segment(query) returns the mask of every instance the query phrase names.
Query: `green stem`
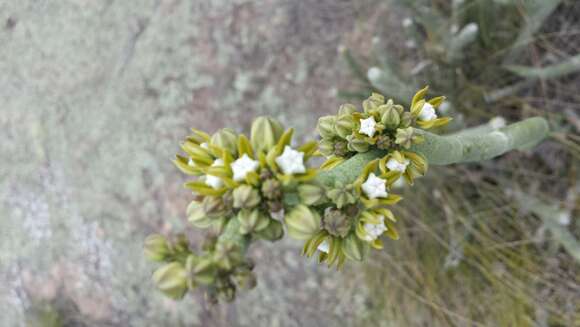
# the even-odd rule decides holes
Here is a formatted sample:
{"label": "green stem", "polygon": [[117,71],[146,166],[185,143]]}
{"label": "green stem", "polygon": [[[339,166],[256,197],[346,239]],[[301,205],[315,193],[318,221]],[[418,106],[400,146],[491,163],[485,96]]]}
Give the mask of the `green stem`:
{"label": "green stem", "polygon": [[490,132],[484,130],[482,133],[457,134],[445,136],[439,136],[427,132],[423,132],[426,141],[421,144],[413,146],[410,150],[423,154],[430,165],[445,165],[466,162],[474,162],[488,160],[515,149],[526,149],[535,146],[547,137],[549,133],[549,127],[547,122],[544,118],[534,117],[507,126]]}

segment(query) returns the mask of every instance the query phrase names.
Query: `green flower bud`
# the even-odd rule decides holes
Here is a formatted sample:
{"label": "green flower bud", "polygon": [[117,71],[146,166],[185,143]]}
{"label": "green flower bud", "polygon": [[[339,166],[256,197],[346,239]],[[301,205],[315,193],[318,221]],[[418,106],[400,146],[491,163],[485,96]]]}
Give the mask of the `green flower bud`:
{"label": "green flower bud", "polygon": [[350,115],[355,112],[357,111],[357,109],[355,105],[348,103],[346,104],[342,104],[339,108],[338,114],[339,116],[344,115]]}
{"label": "green flower bud", "polygon": [[344,185],[337,183],[333,189],[329,190],[326,194],[328,198],[332,200],[336,205],[339,209],[347,205],[356,203],[358,197],[357,196],[354,188],[352,184]]}
{"label": "green flower bud", "polygon": [[322,225],[324,229],[334,236],[338,236],[343,237],[347,235],[350,231],[352,223],[352,217],[347,216],[345,213],[338,209],[334,208],[327,208],[324,213],[322,221]]}
{"label": "green flower bud", "polygon": [[217,244],[215,249],[214,258],[215,264],[221,268],[228,271],[232,270],[235,266],[239,265],[243,260],[243,256],[238,246],[233,243],[227,242],[221,242]]}
{"label": "green flower bud", "polygon": [[157,234],[153,234],[146,237],[144,244],[144,253],[146,257],[150,260],[155,261],[163,261],[168,258],[171,253],[168,243],[165,237],[161,235]]}
{"label": "green flower bud", "polygon": [[351,233],[342,241],[341,245],[343,252],[349,259],[357,261],[361,261],[367,256],[370,249],[368,242],[365,242],[358,238],[355,233]]}
{"label": "green flower bud", "polygon": [[325,195],[326,191],[322,186],[311,184],[300,184],[297,189],[299,197],[302,203],[309,205],[316,205],[322,203],[325,199]]}
{"label": "green flower bud", "polygon": [[282,135],[284,131],[282,125],[277,121],[269,117],[262,116],[255,119],[252,124],[251,129],[250,139],[252,147],[256,152],[267,152],[276,145],[278,141]]}
{"label": "green flower bud", "polygon": [[221,129],[214,134],[213,133],[210,143],[218,146],[226,150],[234,156],[236,156],[237,152],[237,135],[234,130],[227,128],[223,128],[225,129]]}
{"label": "green flower bud", "polygon": [[412,126],[407,128],[401,128],[397,129],[395,143],[399,144],[405,148],[410,148],[413,143],[419,143],[423,140],[422,136],[416,134],[415,130]]}
{"label": "green flower bud", "polygon": [[202,204],[205,215],[210,218],[218,218],[226,215],[230,212],[231,208],[229,204],[224,201],[224,198],[219,196],[206,196],[203,200]]}
{"label": "green flower bud", "polygon": [[393,129],[399,126],[401,119],[400,120],[400,115],[396,109],[392,106],[390,106],[382,115],[381,120],[382,124],[388,129]]}
{"label": "green flower bud", "polygon": [[335,130],[338,135],[342,138],[346,138],[349,135],[351,135],[355,125],[353,117],[349,114],[344,114],[346,115],[340,115],[337,119],[335,125]]}
{"label": "green flower bud", "polygon": [[172,262],[158,268],[153,275],[153,281],[157,288],[167,296],[173,299],[182,299],[188,289],[186,271],[182,264],[178,262]]}
{"label": "green flower bud", "polygon": [[274,179],[268,179],[263,182],[261,189],[263,196],[267,198],[268,199],[279,199],[282,195],[282,188],[281,184],[278,180]]}
{"label": "green flower bud", "polygon": [[383,95],[377,93],[373,93],[370,97],[363,101],[363,106],[364,112],[369,113],[377,110],[380,105],[383,105],[385,100]]}
{"label": "green flower bud", "polygon": [[325,156],[328,157],[334,154],[335,149],[333,141],[325,139],[324,139],[320,141],[318,147],[319,151]]}
{"label": "green flower bud", "polygon": [[288,234],[293,238],[305,240],[310,238],[320,231],[321,221],[320,215],[315,211],[304,205],[301,204],[296,206],[286,215],[285,220],[288,230]]}
{"label": "green flower bud", "polygon": [[336,136],[335,128],[336,116],[324,116],[319,118],[318,122],[317,129],[322,138],[329,139],[331,139]]}
{"label": "green flower bud", "polygon": [[358,152],[366,152],[370,149],[369,148],[370,145],[363,139],[352,137],[350,137],[350,139],[348,143],[348,150]]}
{"label": "green flower bud", "polygon": [[249,185],[244,184],[237,187],[233,192],[233,207],[236,208],[250,209],[256,207],[260,202],[260,196],[257,190],[253,188]]}
{"label": "green flower bud", "polygon": [[270,241],[276,241],[282,238],[284,234],[283,225],[278,221],[274,220],[270,220],[268,226],[264,229],[258,232],[257,231],[257,236],[262,239]]}
{"label": "green flower bud", "polygon": [[399,127],[400,128],[406,128],[410,126],[413,122],[413,118],[411,113],[409,112],[402,112],[404,113],[400,114],[401,121]]}
{"label": "green flower bud", "polygon": [[266,228],[270,222],[270,218],[263,213],[259,209],[251,210],[243,209],[238,213],[237,218],[240,223],[240,227],[239,232],[244,235],[247,234],[260,231]]}
{"label": "green flower bud", "polygon": [[216,272],[216,267],[211,258],[200,258],[197,262],[193,267],[191,271],[191,278],[197,283],[205,285],[209,285],[214,283],[216,276],[217,270]]}
{"label": "green flower bud", "polygon": [[196,201],[192,201],[188,206],[186,212],[187,217],[189,222],[193,225],[199,228],[206,228],[210,226],[214,221],[206,215],[203,207],[200,203]]}

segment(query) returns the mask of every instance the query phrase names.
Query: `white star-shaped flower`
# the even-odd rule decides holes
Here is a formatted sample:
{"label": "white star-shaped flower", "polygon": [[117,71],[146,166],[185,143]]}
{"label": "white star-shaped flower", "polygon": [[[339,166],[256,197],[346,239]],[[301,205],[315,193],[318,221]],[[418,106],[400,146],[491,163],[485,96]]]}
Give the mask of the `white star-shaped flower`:
{"label": "white star-shaped flower", "polygon": [[404,162],[402,163],[393,158],[392,158],[387,161],[386,166],[389,170],[393,171],[397,171],[403,173],[404,173],[406,169],[410,162],[408,159],[404,159]]}
{"label": "white star-shaped flower", "polygon": [[195,162],[191,159],[193,158],[189,158],[188,163],[189,166],[193,167],[195,166]]}
{"label": "white star-shaped flower", "polygon": [[437,113],[436,115],[435,109],[430,103],[426,102],[425,102],[418,116],[418,119],[424,121],[428,121],[433,120],[437,118]]}
{"label": "white star-shaped flower", "polygon": [[368,177],[366,181],[361,186],[364,193],[371,199],[380,198],[384,198],[388,196],[386,189],[386,180],[378,177],[372,172]]}
{"label": "white star-shaped flower", "polygon": [[365,236],[365,240],[371,242],[369,241],[373,241],[383,234],[387,229],[387,228],[384,223],[384,216],[379,216],[380,222],[376,224],[369,223],[365,223],[364,228],[365,231],[367,235]]}
{"label": "white star-shaped flower", "polygon": [[[218,177],[210,175],[206,175],[206,177],[205,181],[206,185],[210,186],[215,189],[220,189],[223,185],[223,181]],[[224,163],[222,159],[217,159],[212,163],[211,167],[219,166],[223,166]]]}
{"label": "white star-shaped flower", "polygon": [[286,145],[282,154],[274,160],[281,169],[284,174],[291,175],[289,174],[305,173],[306,169],[304,165],[304,153],[293,149],[290,146]]}
{"label": "white star-shaped flower", "polygon": [[376,123],[373,117],[370,117],[366,119],[360,119],[360,122],[361,126],[358,133],[365,134],[370,137],[373,137],[376,131],[375,129]]}
{"label": "white star-shaped flower", "polygon": [[317,249],[322,252],[327,253],[329,252],[329,244],[327,240],[325,239],[318,247]]}
{"label": "white star-shaped flower", "polygon": [[234,181],[241,181],[245,179],[246,175],[250,172],[256,171],[259,166],[259,162],[250,158],[247,154],[245,154],[233,162],[231,166],[233,173],[233,177]]}

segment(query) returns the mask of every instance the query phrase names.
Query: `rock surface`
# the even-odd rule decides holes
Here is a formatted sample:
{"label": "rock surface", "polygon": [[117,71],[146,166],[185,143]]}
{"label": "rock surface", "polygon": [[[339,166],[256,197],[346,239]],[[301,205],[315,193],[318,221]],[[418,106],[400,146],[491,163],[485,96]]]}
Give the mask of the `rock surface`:
{"label": "rock surface", "polygon": [[[24,326],[45,304],[69,325],[112,326],[318,326],[351,325],[364,310],[366,292],[360,279],[351,272],[334,272],[299,257],[299,244],[288,240],[271,245],[261,244],[252,249],[255,260],[271,263],[257,266],[259,285],[256,290],[243,295],[233,304],[209,309],[198,296],[179,302],[168,301],[153,289],[149,278],[154,266],[142,258],[141,247],[144,236],[154,231],[169,232],[185,229],[184,212],[191,195],[180,186],[186,179],[169,162],[190,126],[210,131],[227,126],[246,131],[254,115],[269,114],[298,129],[298,135],[313,136],[317,116],[335,111],[339,103],[334,90],[347,83],[348,70],[343,67],[337,49],[344,44],[365,42],[379,9],[349,1],[321,0],[289,1],[199,0],[99,0],[27,0],[0,2],[0,233],[0,326]],[[201,231],[191,231],[199,238]]]}

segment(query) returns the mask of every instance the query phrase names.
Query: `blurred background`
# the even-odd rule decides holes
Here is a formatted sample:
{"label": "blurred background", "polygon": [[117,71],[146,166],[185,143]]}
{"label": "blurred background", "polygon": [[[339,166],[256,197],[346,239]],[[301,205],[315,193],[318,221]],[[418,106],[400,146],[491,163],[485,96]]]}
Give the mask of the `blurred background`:
{"label": "blurred background", "polygon": [[[195,0],[0,0],[0,326],[580,326],[580,183],[580,2],[573,0]],[[553,132],[548,140],[527,152],[513,152],[488,162],[434,168],[410,190],[401,190],[407,200],[396,207],[402,239],[389,242],[364,265],[350,264],[342,271],[329,270],[299,256],[301,244],[290,240],[253,246],[250,254],[257,262],[258,288],[240,295],[234,303],[210,307],[197,295],[176,303],[155,290],[149,276],[155,267],[141,256],[143,238],[154,231],[169,234],[187,230],[200,237],[191,241],[197,247],[203,233],[186,225],[185,210],[192,194],[181,187],[186,178],[170,162],[191,126],[211,132],[223,126],[246,132],[254,116],[268,114],[295,128],[304,139],[312,139],[318,116],[334,113],[342,102],[357,103],[375,90],[406,104],[415,91],[428,83],[433,93],[449,96],[442,112],[455,120],[443,133],[486,122],[495,126],[538,115],[549,119]]]}

